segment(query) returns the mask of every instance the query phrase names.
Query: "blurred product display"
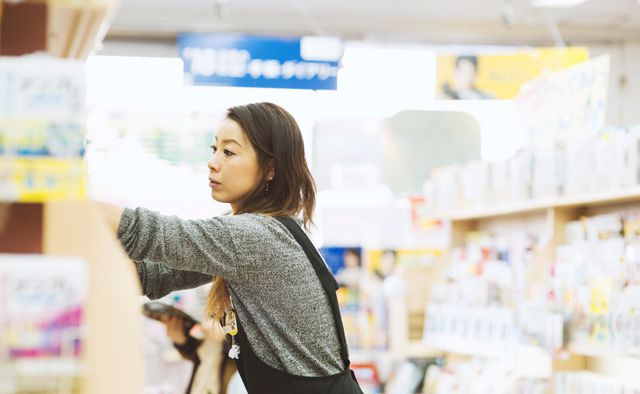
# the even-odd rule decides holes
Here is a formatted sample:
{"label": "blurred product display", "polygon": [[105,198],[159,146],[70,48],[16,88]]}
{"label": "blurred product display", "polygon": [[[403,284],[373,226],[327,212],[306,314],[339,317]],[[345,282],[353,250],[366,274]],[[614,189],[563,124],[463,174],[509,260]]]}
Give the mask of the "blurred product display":
{"label": "blurred product display", "polygon": [[268,100],[289,109],[299,123],[318,192],[311,237],[339,285],[337,296],[353,371],[365,394],[640,394],[640,73],[640,4],[624,0],[571,2],[507,1],[493,4],[462,0],[447,2],[298,2],[291,4],[226,1],[132,1],[0,0],[0,394],[54,393],[61,394],[184,394],[193,370],[210,368],[218,385],[222,394],[246,393],[236,369],[224,367],[225,343],[217,343],[215,362],[194,365],[167,334],[167,316],[181,317],[187,335],[200,345],[207,339],[205,307],[210,285],[180,290],[152,302],[141,295],[137,272],[108,230],[93,200],[144,207],[193,221],[231,213],[227,205],[212,201],[205,180],[213,139],[228,106]]}

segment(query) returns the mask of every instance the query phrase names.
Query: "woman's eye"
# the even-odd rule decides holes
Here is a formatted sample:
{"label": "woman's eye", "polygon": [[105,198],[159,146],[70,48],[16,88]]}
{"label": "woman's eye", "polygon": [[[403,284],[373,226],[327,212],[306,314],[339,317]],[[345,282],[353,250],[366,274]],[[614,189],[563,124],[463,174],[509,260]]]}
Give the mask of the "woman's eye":
{"label": "woman's eye", "polygon": [[227,149],[226,149],[222,152],[226,155],[224,156],[232,156],[235,154]]}
{"label": "woman's eye", "polygon": [[217,151],[217,147],[215,145],[211,145],[211,148],[214,153]]}

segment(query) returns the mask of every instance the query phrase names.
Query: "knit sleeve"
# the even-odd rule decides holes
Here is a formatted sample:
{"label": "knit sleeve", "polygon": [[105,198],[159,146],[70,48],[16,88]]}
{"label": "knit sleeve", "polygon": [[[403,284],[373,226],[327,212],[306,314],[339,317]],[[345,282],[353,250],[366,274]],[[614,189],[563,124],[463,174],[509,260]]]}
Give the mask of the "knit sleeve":
{"label": "knit sleeve", "polygon": [[[150,261],[157,262],[172,270],[195,272],[211,276],[220,276],[224,278],[235,278],[237,270],[237,253],[235,244],[228,228],[230,222],[229,217],[220,217],[203,220],[186,220],[173,216],[167,216],[142,208],[136,208],[135,210],[125,209],[122,215],[118,230],[118,237],[125,251],[133,261]],[[164,268],[158,267],[158,275],[173,275],[175,271],[163,272]],[[187,279],[192,281],[192,276]]]}
{"label": "knit sleeve", "polygon": [[137,272],[144,295],[151,299],[159,299],[174,291],[198,287],[212,281],[212,276],[203,273],[171,269],[162,263],[141,261],[136,263]]}

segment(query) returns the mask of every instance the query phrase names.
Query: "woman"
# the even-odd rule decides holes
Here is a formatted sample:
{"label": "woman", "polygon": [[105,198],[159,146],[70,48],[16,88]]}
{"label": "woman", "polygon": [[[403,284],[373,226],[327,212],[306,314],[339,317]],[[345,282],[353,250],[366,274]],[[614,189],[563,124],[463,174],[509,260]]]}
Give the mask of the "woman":
{"label": "woman", "polygon": [[231,204],[232,215],[202,220],[186,220],[165,216],[140,208],[133,210],[107,206],[114,228],[128,256],[136,262],[145,292],[151,297],[159,297],[173,290],[198,286],[214,277],[214,284],[208,300],[208,313],[223,324],[225,332],[237,332],[230,355],[235,357],[236,365],[249,394],[264,393],[362,393],[349,368],[348,354],[335,294],[337,284],[300,226],[311,224],[315,202],[315,186],[305,160],[303,140],[298,125],[290,114],[280,107],[269,102],[230,108],[212,146],[213,154],[208,164],[211,193],[214,200]]}

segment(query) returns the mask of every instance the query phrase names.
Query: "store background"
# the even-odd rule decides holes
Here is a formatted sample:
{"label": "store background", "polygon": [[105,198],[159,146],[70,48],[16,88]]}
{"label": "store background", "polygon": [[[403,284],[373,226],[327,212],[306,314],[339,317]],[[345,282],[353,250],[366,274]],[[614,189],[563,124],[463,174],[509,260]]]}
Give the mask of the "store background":
{"label": "store background", "polygon": [[[603,392],[615,392],[617,386],[599,377],[557,374],[554,383],[549,383],[549,369],[564,370],[545,358],[548,344],[537,342],[546,352],[531,352],[484,362],[485,350],[476,343],[421,340],[423,331],[436,330],[424,315],[442,316],[442,310],[426,308],[428,300],[445,301],[454,286],[438,286],[447,270],[439,263],[450,258],[461,266],[470,263],[456,251],[448,255],[448,244],[460,246],[461,234],[470,230],[484,230],[466,241],[470,252],[503,250],[506,242],[516,254],[543,244],[547,251],[562,243],[548,229],[549,221],[558,228],[579,217],[576,212],[534,209],[495,219],[459,218],[424,223],[437,218],[418,198],[430,195],[421,189],[397,190],[389,166],[424,173],[425,160],[448,143],[458,147],[462,139],[438,134],[440,145],[426,144],[427,138],[412,143],[415,153],[390,164],[387,126],[408,113],[440,116],[446,111],[467,113],[477,124],[477,159],[492,162],[504,161],[530,142],[519,122],[515,100],[452,101],[438,99],[436,86],[438,55],[503,54],[533,47],[585,47],[591,59],[606,53],[610,59],[606,112],[606,127],[631,127],[640,124],[640,4],[635,0],[592,0],[567,8],[535,7],[543,1],[393,1],[307,2],[299,0],[257,1],[157,1],[125,0],[113,8],[106,35],[86,63],[88,114],[86,155],[89,197],[134,206],[139,205],[189,218],[205,217],[226,212],[226,207],[211,201],[204,182],[209,139],[227,107],[254,101],[274,101],[291,111],[302,127],[310,164],[320,190],[314,239],[327,256],[357,247],[365,271],[372,273],[381,266],[383,250],[396,249],[401,280],[387,286],[397,296],[388,312],[398,325],[390,334],[370,321],[378,302],[346,289],[341,293],[354,362],[361,364],[362,378],[368,392],[380,392],[379,380],[388,382],[385,393],[412,392],[411,384],[422,379],[426,362],[446,351],[446,362],[462,361],[450,371],[434,369],[422,391],[431,393],[494,392],[538,393],[555,384],[555,392],[585,392],[587,385],[601,385]],[[186,86],[175,38],[181,32],[239,33],[256,35],[325,36],[341,38],[344,48],[337,91],[322,91]],[[149,393],[179,392],[188,374],[188,364],[180,360],[170,346],[161,325],[145,320],[141,342],[144,353],[144,385]],[[636,357],[613,358],[608,350],[581,361],[571,358],[577,369],[585,368],[622,379],[623,383],[636,384],[632,372],[638,363]],[[204,295],[188,291],[165,299],[198,315]],[[450,281],[474,288],[462,272],[449,272]],[[604,202],[605,212],[620,212],[617,201]],[[367,283],[371,295],[384,293],[378,282]],[[477,309],[458,313],[501,313],[476,304]],[[488,233],[513,235],[492,240]],[[524,370],[524,377],[513,373],[513,365]],[[545,308],[528,315],[545,317]],[[601,212],[585,210],[579,214],[595,215]],[[591,207],[590,203],[577,203],[575,207]],[[622,199],[634,204],[636,196]],[[539,242],[549,236],[553,243]]]}

